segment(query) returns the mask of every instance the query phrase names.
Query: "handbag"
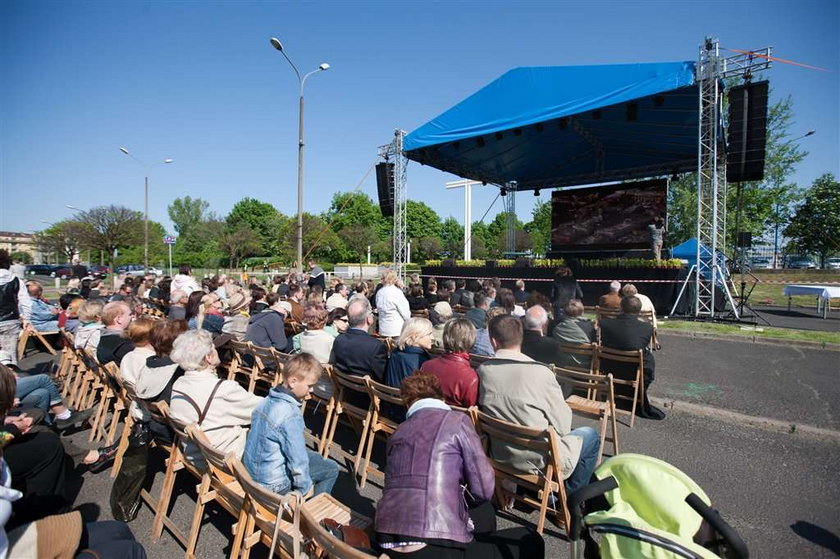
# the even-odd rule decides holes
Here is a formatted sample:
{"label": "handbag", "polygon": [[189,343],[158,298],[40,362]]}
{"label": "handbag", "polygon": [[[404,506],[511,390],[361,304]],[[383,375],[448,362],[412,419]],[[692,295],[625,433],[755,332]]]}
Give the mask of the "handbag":
{"label": "handbag", "polygon": [[323,528],[334,537],[339,540],[350,546],[363,551],[372,551],[369,537],[364,531],[354,526],[347,524],[341,524],[331,518],[325,518],[320,523]]}

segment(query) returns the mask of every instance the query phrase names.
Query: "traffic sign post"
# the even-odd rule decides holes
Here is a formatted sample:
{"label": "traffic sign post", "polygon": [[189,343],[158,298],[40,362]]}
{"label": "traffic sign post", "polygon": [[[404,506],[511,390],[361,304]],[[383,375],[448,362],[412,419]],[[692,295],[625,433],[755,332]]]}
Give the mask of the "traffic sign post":
{"label": "traffic sign post", "polygon": [[169,266],[169,276],[172,277],[172,247],[176,242],[176,236],[167,235],[163,237],[163,242],[168,246]]}

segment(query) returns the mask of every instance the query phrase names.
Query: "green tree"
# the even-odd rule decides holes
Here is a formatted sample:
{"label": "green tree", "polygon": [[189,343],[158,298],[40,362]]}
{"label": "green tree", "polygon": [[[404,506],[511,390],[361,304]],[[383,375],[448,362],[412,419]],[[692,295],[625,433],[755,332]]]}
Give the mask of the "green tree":
{"label": "green tree", "polygon": [[534,251],[536,255],[542,256],[550,249],[551,237],[551,202],[538,201],[532,211],[532,219],[529,223],[525,225],[525,229],[530,235]]}
{"label": "green tree", "polygon": [[[790,96],[771,104],[768,110],[768,125],[764,177],[762,181],[746,182],[741,185],[729,183],[727,193],[727,246],[733,246],[738,230],[750,232],[759,237],[765,235],[779,220],[781,225],[786,222],[790,206],[799,196],[799,189],[789,180],[797,165],[807,154],[797,142],[790,140],[790,129],[794,123],[793,104]],[[666,243],[673,246],[696,236],[697,206],[697,196],[696,173],[686,173],[670,184],[668,202],[669,221]]]}
{"label": "green tree", "polygon": [[125,248],[143,243],[143,213],[121,206],[111,205],[95,207],[78,215],[78,220],[86,225],[81,231],[80,241],[82,246],[89,249],[103,251],[109,264],[113,268],[116,250]]}
{"label": "green tree", "polygon": [[343,227],[337,234],[344,244],[348,262],[366,262],[367,254],[367,247],[375,245],[379,240],[378,236],[372,227],[360,224],[354,224]]}
{"label": "green tree", "polygon": [[441,236],[440,234],[443,253],[452,258],[463,258],[464,252],[464,228],[454,217],[450,216],[443,221],[441,228],[440,226]]}
{"label": "green tree", "polygon": [[358,225],[371,228],[376,234],[378,239],[382,239],[390,234],[391,222],[383,217],[377,204],[366,194],[359,192],[339,192],[334,195],[330,207],[324,216],[331,224],[334,231],[339,232],[345,228],[354,225]]}
{"label": "green tree", "polygon": [[259,252],[265,255],[277,253],[277,231],[284,220],[282,214],[272,205],[253,198],[246,197],[236,203],[226,218],[226,222],[229,234],[239,230],[244,226],[248,226],[258,237],[260,244]]}
{"label": "green tree", "polygon": [[61,259],[67,262],[71,262],[74,257],[80,253],[84,237],[88,227],[85,223],[77,220],[64,220],[51,225],[46,229],[34,235],[34,242],[42,252],[51,253],[59,255]]}
{"label": "green tree", "polygon": [[811,187],[805,191],[803,203],[797,206],[788,226],[784,229],[784,234],[791,239],[790,243],[798,250],[806,253],[811,252],[819,255],[821,266],[824,266],[826,257],[840,250],[840,185],[832,173],[826,173],[815,180]]}
{"label": "green tree", "polygon": [[174,248],[173,260],[175,264],[188,264],[198,267],[218,267],[222,259],[226,257],[226,252],[222,250],[220,243],[227,227],[224,221],[214,217],[195,224],[189,228],[186,234],[178,237],[177,243]]}
{"label": "green tree", "polygon": [[231,230],[229,228],[222,233],[219,239],[219,246],[228,258],[230,266],[239,269],[242,258],[254,255],[261,249],[259,235],[248,225],[244,223],[240,223],[235,229]]}
{"label": "green tree", "polygon": [[472,223],[471,228],[471,252],[474,259],[490,258],[498,256],[499,252],[496,248],[495,238],[492,240],[487,223],[477,221]]}
{"label": "green tree", "polygon": [[33,263],[33,259],[30,253],[22,251],[18,251],[10,254],[10,257],[13,262],[20,262],[24,264],[28,265]]}
{"label": "green tree", "polygon": [[[168,265],[168,248],[162,243],[163,236],[167,234],[164,228],[160,223],[153,221],[149,221],[149,265],[161,268],[166,269]],[[144,249],[142,238],[140,243],[120,249],[118,256],[114,262],[118,265],[143,263]]]}
{"label": "green tree", "polygon": [[407,200],[406,204],[407,226],[407,234],[410,239],[417,239],[424,236],[430,236],[441,229],[441,219],[435,211],[425,203],[412,200]]}
{"label": "green tree", "polygon": [[189,196],[182,198],[176,198],[168,207],[168,214],[179,236],[185,236],[191,227],[208,219],[209,202],[205,201],[200,198],[193,199]]}
{"label": "green tree", "polygon": [[419,261],[437,258],[443,250],[443,245],[440,238],[436,236],[425,236],[419,238],[413,246],[413,247],[417,246],[413,250],[413,259]]}

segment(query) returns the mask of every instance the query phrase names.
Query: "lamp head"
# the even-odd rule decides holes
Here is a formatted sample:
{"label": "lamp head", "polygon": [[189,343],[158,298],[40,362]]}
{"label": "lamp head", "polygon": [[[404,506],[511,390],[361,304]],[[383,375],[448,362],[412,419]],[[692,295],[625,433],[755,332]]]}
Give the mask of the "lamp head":
{"label": "lamp head", "polygon": [[174,160],[172,159],[164,159],[163,162],[164,163],[166,164],[173,163]]}
{"label": "lamp head", "polygon": [[283,46],[279,39],[272,37],[270,40],[271,45],[277,50],[282,52],[283,50]]}
{"label": "lamp head", "polygon": [[129,151],[125,148],[123,147],[121,147],[119,148],[121,152],[127,155],[129,155]]}
{"label": "lamp head", "polygon": [[327,63],[323,63],[319,65],[319,69],[322,71],[325,71],[329,69],[330,67],[331,66]]}

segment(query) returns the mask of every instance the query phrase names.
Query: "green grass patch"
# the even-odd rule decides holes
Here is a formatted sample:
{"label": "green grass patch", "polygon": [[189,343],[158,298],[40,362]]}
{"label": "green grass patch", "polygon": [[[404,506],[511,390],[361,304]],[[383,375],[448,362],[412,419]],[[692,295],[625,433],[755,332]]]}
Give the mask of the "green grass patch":
{"label": "green grass patch", "polygon": [[677,331],[707,333],[730,337],[742,337],[768,339],[805,341],[834,344],[840,344],[840,333],[767,327],[761,326],[756,328],[734,324],[724,324],[677,320],[660,320],[658,326],[659,332]]}

